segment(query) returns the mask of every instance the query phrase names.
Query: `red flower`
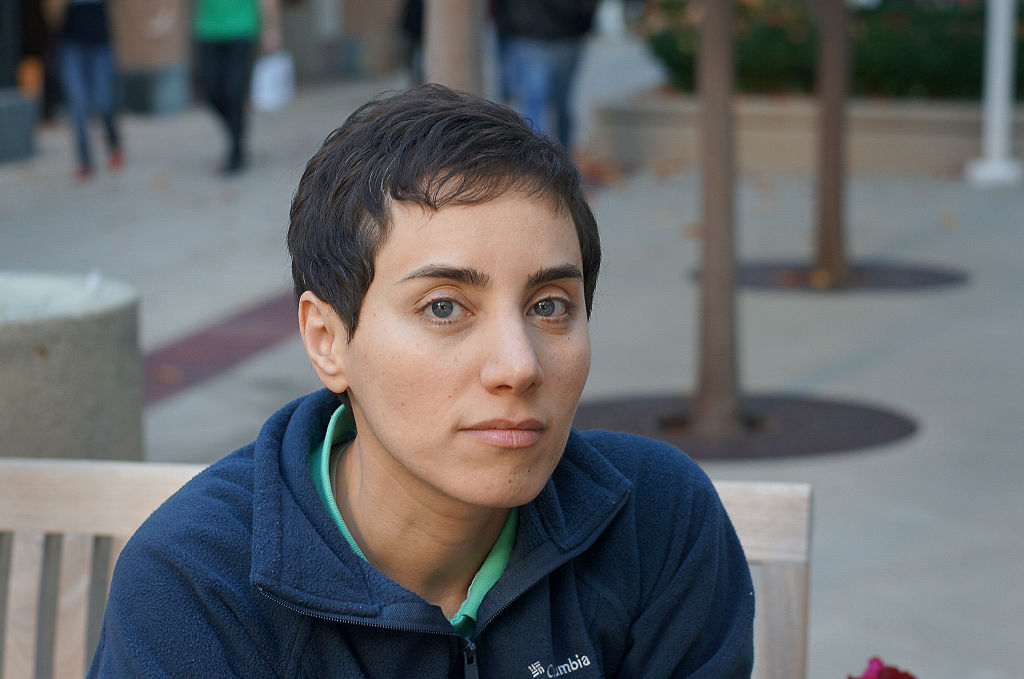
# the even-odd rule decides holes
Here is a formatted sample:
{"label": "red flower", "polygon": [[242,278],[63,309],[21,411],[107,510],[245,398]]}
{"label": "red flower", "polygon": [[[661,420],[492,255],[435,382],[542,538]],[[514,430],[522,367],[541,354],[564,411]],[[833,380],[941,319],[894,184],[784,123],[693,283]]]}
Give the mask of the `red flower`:
{"label": "red flower", "polygon": [[848,679],[916,679],[915,676],[896,667],[885,665],[879,657],[872,657],[869,661],[868,665],[863,674],[859,677],[848,677]]}

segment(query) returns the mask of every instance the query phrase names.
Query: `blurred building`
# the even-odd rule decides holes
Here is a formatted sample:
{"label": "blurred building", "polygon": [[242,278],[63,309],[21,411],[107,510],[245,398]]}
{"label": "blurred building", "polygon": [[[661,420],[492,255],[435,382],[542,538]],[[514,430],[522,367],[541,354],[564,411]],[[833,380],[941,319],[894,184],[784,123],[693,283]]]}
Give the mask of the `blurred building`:
{"label": "blurred building", "polygon": [[401,66],[404,47],[400,23],[404,0],[283,0],[282,25],[285,45],[292,53],[296,63],[297,75],[300,81],[311,81],[382,74]]}

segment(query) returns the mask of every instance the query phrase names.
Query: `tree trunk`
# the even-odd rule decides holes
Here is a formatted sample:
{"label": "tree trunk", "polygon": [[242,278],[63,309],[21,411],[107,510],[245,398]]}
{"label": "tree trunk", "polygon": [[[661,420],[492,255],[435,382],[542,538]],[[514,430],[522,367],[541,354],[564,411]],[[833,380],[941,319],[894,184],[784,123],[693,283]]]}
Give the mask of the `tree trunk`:
{"label": "tree trunk", "polygon": [[818,92],[820,110],[818,162],[819,183],[818,218],[815,267],[811,275],[811,284],[823,288],[841,287],[849,283],[850,271],[845,248],[843,223],[844,219],[845,131],[845,101],[847,92],[848,68],[847,12],[844,0],[822,0],[819,7]]}
{"label": "tree trunk", "polygon": [[701,115],[702,208],[703,241],[702,254],[699,374],[692,425],[695,434],[707,438],[722,439],[739,433],[735,306],[735,267],[733,210],[735,170],[732,101],[734,78],[732,37],[733,27],[733,0],[706,0],[703,4],[704,15],[701,28],[698,67],[698,87]]}
{"label": "tree trunk", "polygon": [[425,0],[424,45],[424,71],[426,81],[440,83],[452,88],[478,95],[483,95],[483,84],[481,48],[482,0]]}

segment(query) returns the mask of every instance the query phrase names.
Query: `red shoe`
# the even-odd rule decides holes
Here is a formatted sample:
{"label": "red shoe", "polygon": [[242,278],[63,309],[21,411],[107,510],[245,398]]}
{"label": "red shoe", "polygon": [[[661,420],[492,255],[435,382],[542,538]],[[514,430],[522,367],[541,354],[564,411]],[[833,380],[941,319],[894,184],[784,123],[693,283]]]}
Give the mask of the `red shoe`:
{"label": "red shoe", "polygon": [[77,167],[75,171],[75,177],[78,182],[83,183],[89,180],[93,173],[93,169],[91,166],[82,164]]}
{"label": "red shoe", "polygon": [[110,151],[108,159],[108,167],[112,170],[120,170],[124,164],[124,157],[122,153],[118,148],[114,150]]}

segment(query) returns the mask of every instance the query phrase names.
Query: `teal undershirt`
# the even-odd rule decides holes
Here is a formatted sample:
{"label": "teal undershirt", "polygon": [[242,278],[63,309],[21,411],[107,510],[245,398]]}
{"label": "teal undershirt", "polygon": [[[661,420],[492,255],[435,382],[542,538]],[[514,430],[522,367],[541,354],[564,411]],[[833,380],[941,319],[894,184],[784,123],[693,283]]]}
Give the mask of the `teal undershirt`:
{"label": "teal undershirt", "polygon": [[[341,404],[332,415],[323,442],[314,446],[309,455],[310,469],[322,503],[354,552],[366,561],[365,556],[348,529],[337,506],[332,485],[331,452],[335,445],[355,438],[355,424],[350,412]],[[474,631],[479,606],[486,594],[503,573],[515,544],[518,521],[518,508],[512,508],[503,528],[496,541],[471,583],[465,600],[450,622],[459,633],[468,638]]]}

